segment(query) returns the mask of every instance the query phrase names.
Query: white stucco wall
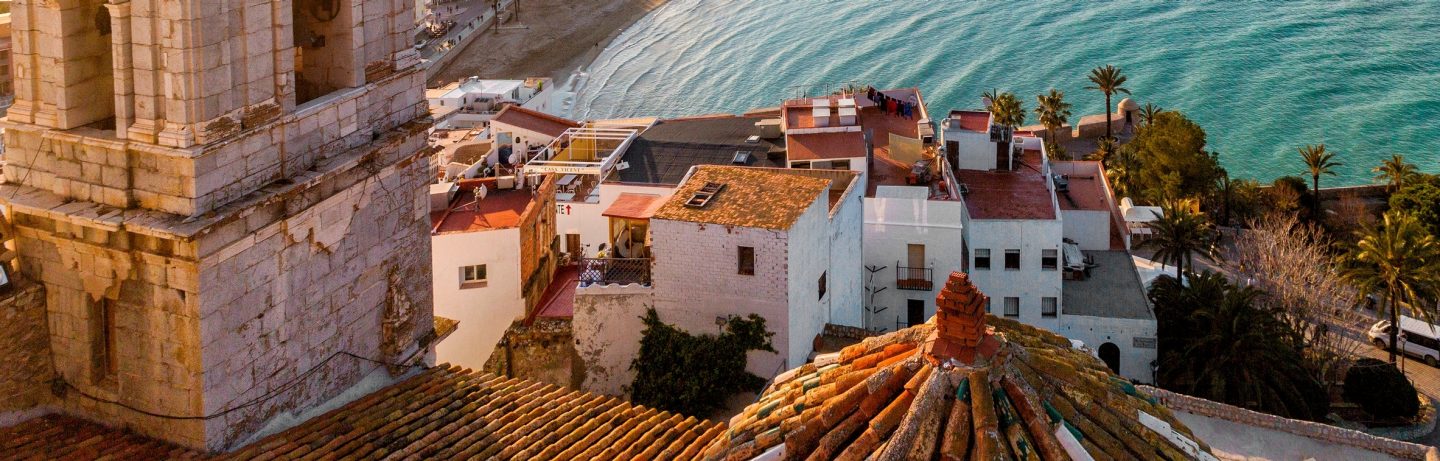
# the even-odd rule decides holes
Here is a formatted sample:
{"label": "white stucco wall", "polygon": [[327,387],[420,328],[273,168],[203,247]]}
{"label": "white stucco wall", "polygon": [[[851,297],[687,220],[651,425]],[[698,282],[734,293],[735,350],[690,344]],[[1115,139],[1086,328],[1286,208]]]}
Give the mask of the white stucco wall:
{"label": "white stucco wall", "polygon": [[[525,302],[521,294],[520,255],[520,230],[513,228],[483,231],[442,234],[432,237],[432,263],[435,306],[435,315],[460,321],[457,330],[435,347],[438,361],[476,369],[481,369],[513,320],[524,315]],[[486,263],[489,282],[484,288],[460,289],[460,267]]]}
{"label": "white stucco wall", "polygon": [[594,203],[582,203],[560,201],[556,200],[556,212],[557,234],[560,239],[560,252],[568,252],[566,234],[580,234],[586,257],[593,257],[598,251],[599,245],[608,241],[608,218],[602,216],[605,206]]}
{"label": "white stucco wall", "polygon": [[1064,238],[1069,238],[1076,241],[1082,250],[1110,250],[1109,234],[1110,230],[1111,216],[1108,212],[1102,211],[1078,210],[1062,210]]}
{"label": "white stucco wall", "polygon": [[1068,338],[1082,341],[1091,351],[1093,355],[1098,354],[1099,347],[1105,343],[1114,343],[1120,351],[1120,373],[1123,377],[1143,383],[1153,383],[1154,379],[1151,365],[1157,358],[1157,349],[1153,348],[1135,347],[1135,337],[1150,339],[1152,345],[1156,336],[1156,321],[1151,319],[1135,319],[1109,318],[1075,315],[1064,315],[1056,332]]}
{"label": "white stucco wall", "polygon": [[[1063,232],[1061,220],[985,220],[973,219],[968,221],[964,232],[969,243],[970,273],[971,279],[979,289],[991,298],[991,313],[1004,317],[1004,297],[1019,297],[1019,321],[1052,331],[1059,331],[1059,311],[1063,309],[1061,270],[1041,270],[1042,249],[1052,249],[1060,252]],[[973,254],[980,249],[990,249],[992,266],[987,270],[976,269]],[[1008,270],[1004,269],[1005,251],[1009,249],[1020,249],[1020,270]],[[1057,317],[1041,317],[1042,296],[1057,298]],[[1063,256],[1059,256],[1056,265],[1063,265]]]}
{"label": "white stucco wall", "polygon": [[[634,372],[629,367],[634,358],[638,356],[643,325],[641,318],[654,302],[652,288],[636,285],[598,285],[576,289],[572,325],[577,352],[584,363],[584,378],[580,387],[584,391],[622,397],[626,397],[625,388],[634,381]],[[663,314],[662,320],[669,321]]]}
{"label": "white stucco wall", "polygon": [[942,146],[948,146],[951,141],[958,143],[959,168],[977,170],[991,170],[996,168],[996,143],[989,141],[989,134],[985,133],[956,129],[947,129],[942,131]]}
{"label": "white stucco wall", "polygon": [[[760,376],[768,377],[806,362],[813,347],[815,337],[823,331],[823,327],[833,316],[832,306],[843,306],[846,301],[858,306],[858,293],[842,293],[835,279],[840,272],[848,271],[859,261],[850,261],[843,270],[831,271],[831,251],[827,195],[821,194],[791,227],[788,233],[789,266],[787,291],[789,300],[788,333],[784,347],[777,336],[776,347],[786,359],[785,363]],[[823,273],[826,277],[826,294],[820,297],[818,281]]]}
{"label": "white stucco wall", "polygon": [[841,325],[864,327],[863,291],[866,272],[862,265],[865,244],[863,240],[864,200],[861,183],[856,183],[855,187],[834,212],[829,222],[831,287],[833,297],[830,303],[829,322]]}
{"label": "white stucco wall", "polygon": [[[892,331],[907,320],[907,299],[924,300],[926,319],[935,314],[934,300],[949,273],[961,270],[964,262],[962,212],[963,202],[932,201],[921,198],[865,198],[864,249],[864,266],[886,268],[874,273],[873,279],[865,272],[874,296],[863,293],[865,305],[880,311],[867,319],[866,328],[879,328],[883,331]],[[901,290],[896,286],[896,263],[908,264],[908,244],[925,244],[926,265],[934,268],[932,274],[933,288],[927,291]]]}

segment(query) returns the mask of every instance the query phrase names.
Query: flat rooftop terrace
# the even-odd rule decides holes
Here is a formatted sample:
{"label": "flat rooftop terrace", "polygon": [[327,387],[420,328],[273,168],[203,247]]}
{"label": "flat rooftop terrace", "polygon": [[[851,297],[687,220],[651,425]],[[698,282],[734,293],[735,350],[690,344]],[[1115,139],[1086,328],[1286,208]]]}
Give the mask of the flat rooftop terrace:
{"label": "flat rooftop terrace", "polygon": [[748,141],[751,136],[762,136],[761,129],[755,124],[768,118],[755,116],[710,116],[658,121],[639,135],[624,153],[622,159],[628,167],[610,176],[609,180],[625,183],[678,185],[690,168],[699,165],[732,165],[737,152],[750,152],[745,166],[768,167],[785,167],[781,138],[767,139],[761,138],[752,143]]}
{"label": "flat rooftop terrace", "polygon": [[[460,181],[459,190],[447,209],[431,213],[432,233],[438,234],[480,231],[513,228],[518,226],[526,209],[534,197],[527,188],[502,190],[497,187],[494,178]],[[484,199],[475,201],[475,189],[482,184],[488,189]]]}
{"label": "flat rooftop terrace", "polygon": [[1149,320],[1154,319],[1154,315],[1149,306],[1132,258],[1126,251],[1082,251],[1086,256],[1093,259],[1096,265],[1085,280],[1063,280],[1063,305],[1062,312],[1066,315],[1077,315],[1098,317]]}
{"label": "flat rooftop terrace", "polygon": [[1016,163],[1016,170],[994,170],[986,171],[961,169],[954,172],[957,182],[967,190],[964,200],[971,219],[1020,220],[1056,220],[1056,212],[1048,185],[1049,179],[1042,173],[1038,150],[1027,150],[1021,160]]}

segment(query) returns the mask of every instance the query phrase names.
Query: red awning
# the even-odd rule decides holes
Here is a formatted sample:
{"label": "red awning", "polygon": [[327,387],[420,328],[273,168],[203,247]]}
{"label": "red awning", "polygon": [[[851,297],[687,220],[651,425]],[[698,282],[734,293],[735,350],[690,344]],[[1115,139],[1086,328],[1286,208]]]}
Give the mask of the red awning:
{"label": "red awning", "polygon": [[602,216],[631,219],[650,219],[653,215],[665,202],[664,198],[657,195],[626,193],[621,193],[617,198],[602,214]]}

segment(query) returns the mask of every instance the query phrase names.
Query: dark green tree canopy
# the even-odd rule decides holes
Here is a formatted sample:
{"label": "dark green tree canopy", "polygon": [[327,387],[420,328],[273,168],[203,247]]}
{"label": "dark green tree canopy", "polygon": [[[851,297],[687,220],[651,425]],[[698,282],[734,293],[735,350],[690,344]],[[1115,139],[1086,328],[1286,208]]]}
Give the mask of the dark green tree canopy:
{"label": "dark green tree canopy", "polygon": [[755,314],[730,318],[719,335],[693,335],[661,321],[656,311],[652,307],[642,318],[644,324],[639,355],[632,361],[631,368],[637,372],[629,391],[633,402],[659,409],[704,418],[722,408],[727,398],[734,394],[747,391],[759,392],[767,380],[746,371],[747,352],[752,350],[776,352],[771,343],[772,332],[767,332],[765,319]]}
{"label": "dark green tree canopy", "polygon": [[1206,151],[1206,134],[1202,128],[1179,112],[1169,111],[1156,114],[1153,121],[1139,128],[1135,137],[1122,148],[1130,153],[1137,164],[1131,179],[1132,193],[1153,202],[1177,199],[1200,198],[1206,197],[1214,188],[1223,171],[1215,154]]}
{"label": "dark green tree canopy", "polygon": [[1402,372],[1392,364],[1374,358],[1363,358],[1354,363],[1345,376],[1344,396],[1345,400],[1359,405],[1372,415],[1381,418],[1404,417],[1413,417],[1419,410],[1417,391]]}
{"label": "dark green tree canopy", "polygon": [[1409,178],[1397,192],[1392,195],[1389,202],[1391,209],[1403,211],[1412,215],[1425,227],[1429,234],[1440,236],[1440,176],[1432,175],[1416,175]]}

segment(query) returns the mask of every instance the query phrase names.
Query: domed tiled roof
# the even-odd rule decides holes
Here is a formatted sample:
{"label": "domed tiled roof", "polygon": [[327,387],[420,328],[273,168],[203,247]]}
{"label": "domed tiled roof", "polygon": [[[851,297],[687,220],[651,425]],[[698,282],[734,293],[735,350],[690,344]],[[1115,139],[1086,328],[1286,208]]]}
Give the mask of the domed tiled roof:
{"label": "domed tiled roof", "polygon": [[728,429],[705,448],[703,459],[751,459],[765,454],[766,459],[1009,459],[1214,459],[1205,445],[1156,401],[1109,371],[1103,364],[1059,335],[983,313],[984,297],[962,274],[954,273],[937,299],[938,315],[926,324],[866,339],[837,353],[819,356],[814,362],[782,374],[757,401],[731,420]]}
{"label": "domed tiled roof", "polygon": [[1118,103],[1118,107],[1119,111],[1124,112],[1139,110],[1139,105],[1129,97],[1123,99]]}

